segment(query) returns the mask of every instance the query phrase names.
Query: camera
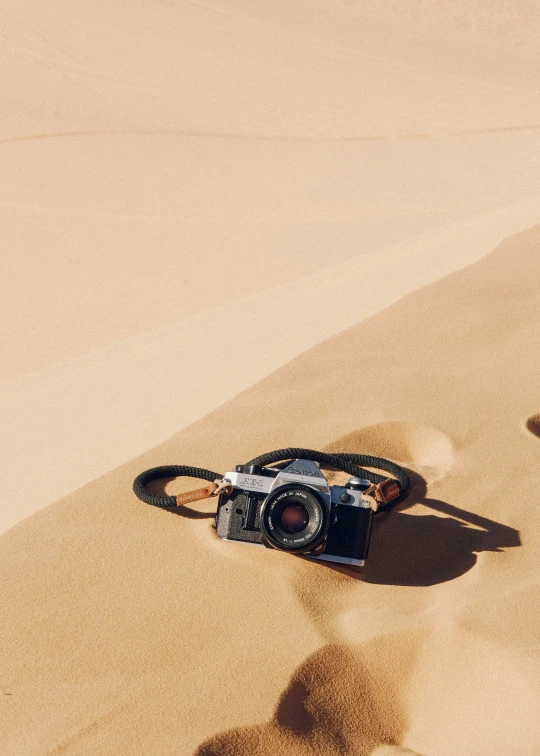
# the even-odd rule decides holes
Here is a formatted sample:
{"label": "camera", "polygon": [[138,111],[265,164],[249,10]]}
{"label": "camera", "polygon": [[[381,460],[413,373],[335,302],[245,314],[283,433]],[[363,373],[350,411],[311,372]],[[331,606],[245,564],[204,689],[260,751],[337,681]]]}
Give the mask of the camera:
{"label": "camera", "polygon": [[330,486],[316,461],[297,459],[285,466],[267,467],[251,464],[237,466],[235,471],[225,473],[223,480],[225,486],[219,496],[216,518],[216,533],[223,539],[264,546],[315,559],[363,567],[367,557],[373,517],[373,510],[369,497],[362,494],[373,485],[367,479],[351,477],[346,486]]}

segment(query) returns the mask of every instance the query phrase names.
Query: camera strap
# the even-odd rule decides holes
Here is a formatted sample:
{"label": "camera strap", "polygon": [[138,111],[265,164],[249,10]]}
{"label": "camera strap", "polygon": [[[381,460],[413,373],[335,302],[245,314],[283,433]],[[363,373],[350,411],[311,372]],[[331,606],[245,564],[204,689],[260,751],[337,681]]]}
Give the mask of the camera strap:
{"label": "camera strap", "polygon": [[[404,469],[390,460],[369,455],[338,453],[327,453],[301,448],[287,448],[266,453],[251,460],[245,464],[263,466],[298,459],[309,460],[369,481],[371,485],[362,495],[368,499],[374,512],[382,512],[405,498],[409,488],[409,477]],[[230,491],[232,488],[231,483],[220,474],[210,470],[189,466],[167,465],[149,469],[138,475],[133,484],[133,489],[138,498],[151,505],[166,509],[172,509],[182,505]],[[153,494],[145,488],[152,480],[182,477],[200,478],[210,483],[201,488],[174,496]],[[367,468],[375,468],[389,473],[392,477],[380,475]]]}

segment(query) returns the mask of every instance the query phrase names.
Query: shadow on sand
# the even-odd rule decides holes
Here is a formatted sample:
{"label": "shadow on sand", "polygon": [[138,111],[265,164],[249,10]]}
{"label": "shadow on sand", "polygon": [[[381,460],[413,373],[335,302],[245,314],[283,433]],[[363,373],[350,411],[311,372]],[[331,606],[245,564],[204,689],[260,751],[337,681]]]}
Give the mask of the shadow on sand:
{"label": "shadow on sand", "polygon": [[[359,571],[328,562],[320,562],[321,569],[331,569],[370,583],[409,586],[428,586],[448,581],[460,576],[472,568],[476,562],[478,553],[488,551],[497,552],[503,549],[521,546],[520,533],[513,528],[465,510],[443,501],[426,497],[427,483],[418,473],[410,471],[411,487],[407,500],[388,512],[376,516],[374,521],[368,558],[365,567]],[[169,512],[190,519],[211,519],[215,517],[215,510],[208,512],[200,511],[184,506]],[[164,494],[166,483],[174,479],[170,478],[152,482],[149,486],[154,493]],[[417,504],[432,510],[434,514],[412,514],[406,510]]]}
{"label": "shadow on sand", "polygon": [[[328,644],[309,656],[297,669],[279,699],[272,720],[252,726],[236,728],[217,735],[199,746],[194,756],[273,756],[278,753],[290,756],[310,756],[314,754],[359,756],[415,754],[401,745],[408,727],[399,697],[392,685],[393,675],[378,669],[380,659],[386,659],[393,670],[397,664],[401,670],[400,683],[407,677],[406,665],[415,657],[414,644],[405,633],[395,633],[364,645]],[[520,546],[520,534],[515,529],[436,499],[426,498],[426,481],[410,470],[411,490],[407,501],[389,512],[376,517],[373,528],[369,558],[362,573],[321,561],[321,569],[331,569],[371,583],[411,586],[429,586],[451,580],[467,572],[475,563],[479,552]],[[432,510],[435,514],[413,514],[405,510],[419,503]]]}
{"label": "shadow on sand", "polygon": [[[272,719],[263,724],[233,729],[210,738],[196,750],[195,756],[275,756],[280,753],[289,756],[313,756],[318,753],[327,756],[367,756],[380,752],[388,756],[402,754],[414,756],[413,752],[400,746],[407,730],[407,722],[396,692],[384,675],[375,677],[369,669],[369,653],[362,649],[338,644],[330,644],[321,648],[307,658],[297,669],[279,699]],[[391,649],[374,647],[370,653],[392,654]],[[394,647],[401,645],[398,641],[403,639],[393,638]]]}
{"label": "shadow on sand", "polygon": [[[496,552],[521,545],[520,534],[513,528],[467,511],[441,500],[426,498],[426,481],[416,473],[409,471],[412,486],[407,500],[388,512],[375,516],[368,558],[362,571],[358,572],[324,562],[324,567],[347,573],[369,583],[409,586],[430,586],[457,578],[472,568],[476,562],[478,553],[488,551]],[[418,503],[432,510],[437,514],[413,514],[405,511]]]}

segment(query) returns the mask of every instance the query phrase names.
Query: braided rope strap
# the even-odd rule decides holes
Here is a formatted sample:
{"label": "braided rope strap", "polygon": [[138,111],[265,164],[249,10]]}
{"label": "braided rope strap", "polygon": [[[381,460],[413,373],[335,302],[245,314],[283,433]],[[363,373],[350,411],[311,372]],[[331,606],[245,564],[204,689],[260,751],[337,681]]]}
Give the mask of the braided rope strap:
{"label": "braided rope strap", "polygon": [[[285,460],[304,459],[313,461],[370,481],[373,485],[362,494],[372,500],[372,507],[375,512],[380,512],[401,501],[407,496],[410,483],[408,475],[404,469],[395,463],[387,459],[369,455],[338,453],[331,454],[309,449],[292,447],[267,453],[253,459],[247,464],[255,464],[263,466]],[[376,473],[366,467],[384,470],[394,477],[390,478]]]}
{"label": "braided rope strap", "polygon": [[[293,447],[269,452],[251,460],[246,464],[263,466],[288,460],[303,459],[318,462],[357,477],[366,478],[372,485],[363,495],[371,499],[373,511],[378,512],[387,509],[405,498],[409,488],[409,478],[405,470],[388,459],[367,455],[338,453],[330,454],[313,450]],[[133,483],[133,489],[138,498],[151,505],[166,509],[171,509],[190,502],[216,495],[226,488],[221,474],[206,469],[188,466],[169,465],[152,468],[140,474]],[[171,478],[180,476],[198,478],[211,482],[206,487],[174,496],[150,494],[145,487],[150,481],[162,478]],[[383,470],[394,477],[386,477],[364,468],[374,468]]]}
{"label": "braided rope strap", "polygon": [[[216,481],[223,477],[220,474],[209,470],[188,466],[168,465],[149,469],[140,474],[133,483],[133,489],[138,498],[151,505],[166,509],[170,509],[186,503],[211,496],[218,487]],[[152,480],[176,477],[192,477],[210,481],[211,485],[193,492],[189,492],[176,496],[150,494],[146,489],[146,485]]]}

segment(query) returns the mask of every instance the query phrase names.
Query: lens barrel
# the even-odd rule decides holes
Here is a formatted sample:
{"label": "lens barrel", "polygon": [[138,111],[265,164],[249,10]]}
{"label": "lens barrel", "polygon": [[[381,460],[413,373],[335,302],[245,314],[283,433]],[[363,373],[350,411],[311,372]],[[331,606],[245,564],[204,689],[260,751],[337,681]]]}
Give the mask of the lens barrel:
{"label": "lens barrel", "polygon": [[291,483],[280,486],[270,493],[263,503],[260,512],[260,523],[264,543],[274,548],[298,554],[314,552],[326,538],[328,532],[330,517],[328,506],[317,490],[309,486]]}

